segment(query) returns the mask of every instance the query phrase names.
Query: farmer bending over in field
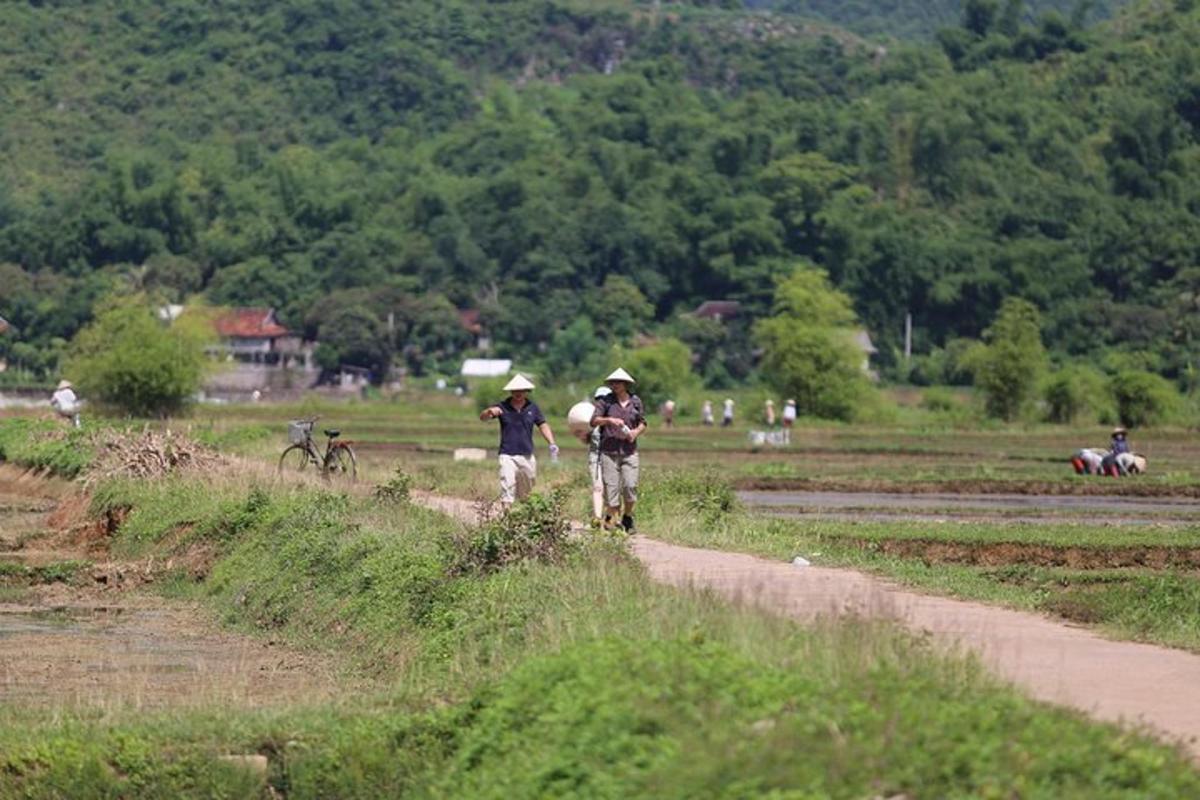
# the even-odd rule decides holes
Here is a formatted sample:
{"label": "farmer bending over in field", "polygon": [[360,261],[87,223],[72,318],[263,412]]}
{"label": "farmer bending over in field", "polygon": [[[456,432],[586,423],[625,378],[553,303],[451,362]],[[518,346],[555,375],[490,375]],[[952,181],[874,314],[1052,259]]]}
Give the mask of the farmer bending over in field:
{"label": "farmer bending over in field", "polygon": [[632,534],[634,528],[633,512],[636,502],[639,477],[639,458],[637,450],[637,439],[646,428],[643,405],[641,399],[629,392],[635,381],[624,369],[617,369],[605,380],[614,394],[600,405],[591,421],[592,427],[603,426],[601,440],[601,465],[607,508],[606,526],[611,524],[620,515],[621,527]]}
{"label": "farmer bending over in field", "polygon": [[538,406],[528,399],[528,393],[535,385],[519,373],[505,385],[504,390],[512,392],[510,396],[499,404],[485,409],[480,415],[480,420],[500,419],[499,473],[501,494],[499,501],[506,511],[510,509],[514,501],[528,497],[536,480],[536,458],[534,454],[532,433],[535,426],[547,442],[552,461],[557,461],[559,449],[550,428]]}

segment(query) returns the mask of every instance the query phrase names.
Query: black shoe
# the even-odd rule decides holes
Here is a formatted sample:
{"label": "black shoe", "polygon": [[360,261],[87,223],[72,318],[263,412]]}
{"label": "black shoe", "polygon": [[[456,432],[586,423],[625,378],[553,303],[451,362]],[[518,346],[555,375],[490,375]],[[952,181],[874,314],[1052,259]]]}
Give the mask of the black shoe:
{"label": "black shoe", "polygon": [[634,533],[634,518],[630,515],[623,515],[621,522],[621,526],[629,533]]}

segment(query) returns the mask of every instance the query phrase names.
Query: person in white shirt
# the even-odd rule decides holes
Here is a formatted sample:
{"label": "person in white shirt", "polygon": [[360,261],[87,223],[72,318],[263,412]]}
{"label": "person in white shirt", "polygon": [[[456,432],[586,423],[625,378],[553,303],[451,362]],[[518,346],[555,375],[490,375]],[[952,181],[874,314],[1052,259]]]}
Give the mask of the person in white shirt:
{"label": "person in white shirt", "polygon": [[80,403],[73,389],[73,385],[68,380],[62,380],[58,384],[50,402],[52,408],[61,416],[71,421],[75,428],[81,428],[81,423],[79,411]]}
{"label": "person in white shirt", "polygon": [[785,404],[782,414],[782,420],[784,432],[784,440],[785,444],[790,444],[790,433],[796,419],[797,414],[796,403],[794,399],[788,399]]}
{"label": "person in white shirt", "polygon": [[722,427],[732,426],[734,417],[734,402],[732,398],[728,398],[724,401],[723,408],[723,416]]}

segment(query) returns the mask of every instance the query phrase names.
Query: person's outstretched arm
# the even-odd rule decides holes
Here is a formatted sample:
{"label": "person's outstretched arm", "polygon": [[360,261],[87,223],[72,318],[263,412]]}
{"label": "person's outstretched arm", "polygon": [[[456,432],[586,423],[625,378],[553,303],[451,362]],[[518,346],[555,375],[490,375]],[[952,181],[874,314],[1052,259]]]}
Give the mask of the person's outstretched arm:
{"label": "person's outstretched arm", "polygon": [[479,417],[481,421],[486,421],[501,416],[502,412],[498,406],[493,406],[483,410],[480,414]]}

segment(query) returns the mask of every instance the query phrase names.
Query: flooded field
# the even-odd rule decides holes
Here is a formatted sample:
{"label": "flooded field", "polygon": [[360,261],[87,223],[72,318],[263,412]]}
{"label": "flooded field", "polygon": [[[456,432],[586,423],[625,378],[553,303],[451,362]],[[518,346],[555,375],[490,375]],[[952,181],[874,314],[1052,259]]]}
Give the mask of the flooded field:
{"label": "flooded field", "polygon": [[911,494],[880,492],[811,491],[763,491],[748,490],[739,492],[739,498],[752,509],[776,516],[876,520],[901,519],[912,521],[968,521],[993,520],[1009,522],[1078,522],[1107,525],[1200,524],[1200,502],[1187,497],[1081,496],[1066,495],[929,493]]}

